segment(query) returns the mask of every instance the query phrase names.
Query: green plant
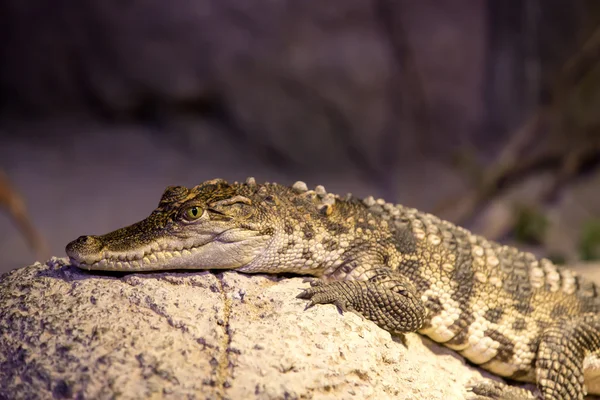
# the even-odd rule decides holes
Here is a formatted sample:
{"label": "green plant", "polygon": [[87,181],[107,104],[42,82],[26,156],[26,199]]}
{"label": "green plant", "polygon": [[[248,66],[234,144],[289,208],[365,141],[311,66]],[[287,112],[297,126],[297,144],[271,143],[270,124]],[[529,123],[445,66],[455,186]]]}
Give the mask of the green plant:
{"label": "green plant", "polygon": [[514,228],[515,239],[520,242],[530,244],[540,244],[549,226],[549,221],[543,212],[537,207],[531,205],[519,204],[515,208],[515,212],[516,216],[515,221],[515,230]]}
{"label": "green plant", "polygon": [[582,260],[596,260],[600,259],[600,220],[596,219],[592,219],[583,224],[579,245],[579,255]]}

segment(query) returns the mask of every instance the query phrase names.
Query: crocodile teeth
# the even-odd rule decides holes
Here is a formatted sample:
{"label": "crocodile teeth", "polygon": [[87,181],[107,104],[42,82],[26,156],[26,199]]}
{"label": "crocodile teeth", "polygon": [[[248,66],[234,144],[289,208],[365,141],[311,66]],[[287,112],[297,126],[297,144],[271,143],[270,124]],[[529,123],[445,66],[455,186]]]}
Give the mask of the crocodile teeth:
{"label": "crocodile teeth", "polygon": [[165,257],[164,252],[158,252],[160,253],[156,253],[156,257],[158,261],[165,261],[166,258]]}
{"label": "crocodile teeth", "polygon": [[158,259],[156,255],[152,254],[147,257],[148,259],[151,263],[155,263],[158,262]]}
{"label": "crocodile teeth", "polygon": [[181,257],[182,255],[180,251],[173,251],[172,253],[174,257]]}
{"label": "crocodile teeth", "polygon": [[182,250],[181,254],[184,256],[188,257],[192,255],[192,254],[189,250],[183,249],[185,250]]}
{"label": "crocodile teeth", "polygon": [[169,259],[173,258],[173,254],[171,252],[167,251],[165,251],[164,254],[165,259]]}

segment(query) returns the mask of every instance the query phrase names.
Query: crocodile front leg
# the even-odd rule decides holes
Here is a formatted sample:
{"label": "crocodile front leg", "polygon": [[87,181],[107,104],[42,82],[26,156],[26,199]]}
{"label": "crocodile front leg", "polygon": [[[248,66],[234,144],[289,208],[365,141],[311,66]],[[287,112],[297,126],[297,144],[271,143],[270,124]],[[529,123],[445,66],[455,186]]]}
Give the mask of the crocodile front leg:
{"label": "crocodile front leg", "polygon": [[338,281],[317,285],[305,290],[296,297],[310,300],[308,307],[318,304],[335,304],[341,311],[354,311],[372,321],[385,330],[398,333],[407,332],[415,332],[423,325],[426,315],[426,310],[413,285],[397,272],[383,270],[366,281],[349,280],[345,281]]}

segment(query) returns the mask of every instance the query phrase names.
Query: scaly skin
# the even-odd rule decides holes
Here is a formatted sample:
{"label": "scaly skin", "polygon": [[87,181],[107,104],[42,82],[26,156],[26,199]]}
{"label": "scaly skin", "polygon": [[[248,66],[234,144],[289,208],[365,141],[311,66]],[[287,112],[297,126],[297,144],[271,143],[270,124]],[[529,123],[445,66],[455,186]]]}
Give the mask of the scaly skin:
{"label": "scaly skin", "polygon": [[[83,236],[67,245],[66,250],[73,265],[90,270],[136,271],[182,269],[232,269],[247,273],[295,273],[315,276],[321,279],[298,296],[313,304],[333,303],[342,309],[358,312],[390,332],[419,332],[455,350],[477,365],[500,376],[522,381],[536,382],[544,399],[584,399],[584,369],[600,352],[600,329],[598,288],[572,271],[558,268],[546,259],[537,259],[534,255],[492,242],[429,214],[371,198],[360,200],[349,195],[343,198],[327,193],[321,186],[309,191],[301,181],[290,187],[267,183],[260,185],[250,178],[243,184],[215,180],[206,182],[193,188],[169,187],[162,196],[158,207],[148,218],[134,225],[100,236]],[[519,399],[534,398],[530,392],[503,384],[480,383],[472,388],[473,395],[480,399]],[[598,369],[586,368],[585,376],[588,392],[599,393]]]}

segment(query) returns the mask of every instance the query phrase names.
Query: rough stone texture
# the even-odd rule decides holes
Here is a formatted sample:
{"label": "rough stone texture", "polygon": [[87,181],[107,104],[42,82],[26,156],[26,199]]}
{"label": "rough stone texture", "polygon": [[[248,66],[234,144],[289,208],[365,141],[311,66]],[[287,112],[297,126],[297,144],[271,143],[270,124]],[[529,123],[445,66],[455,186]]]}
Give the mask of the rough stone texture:
{"label": "rough stone texture", "polygon": [[291,279],[233,273],[213,274],[208,272],[113,275],[90,274],[64,264],[55,258],[46,265],[38,264],[16,270],[0,278],[0,398],[111,398],[118,395],[123,399],[146,397],[155,398],[306,399],[314,398],[325,399],[353,398],[360,399],[463,399],[466,393],[463,387],[473,379],[481,379],[481,374],[453,353],[416,334],[394,336],[352,313],[340,314],[332,304],[304,310],[305,303],[294,296],[306,285],[299,277]]}

